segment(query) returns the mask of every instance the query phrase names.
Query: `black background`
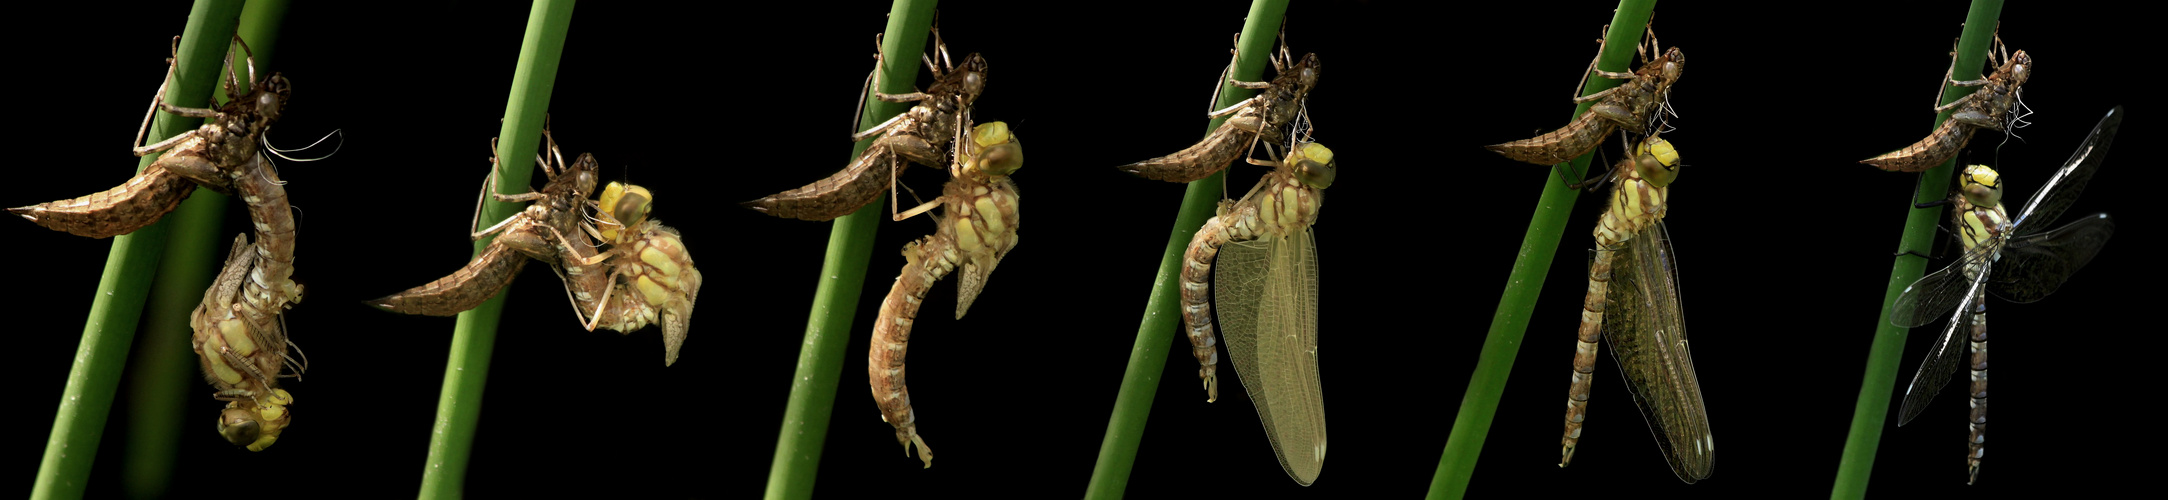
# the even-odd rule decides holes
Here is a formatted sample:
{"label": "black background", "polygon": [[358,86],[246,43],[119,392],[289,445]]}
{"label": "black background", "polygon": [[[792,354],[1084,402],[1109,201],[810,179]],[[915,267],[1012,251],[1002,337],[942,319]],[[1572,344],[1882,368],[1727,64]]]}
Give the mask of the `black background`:
{"label": "black background", "polygon": [[[1658,456],[1607,355],[1601,360],[1585,439],[1571,469],[1555,467],[1564,392],[1598,196],[1576,206],[1470,487],[1470,497],[1560,497],[1626,491],[1685,497],[1824,497],[1836,472],[1913,179],[1855,163],[1919,139],[1932,125],[1928,102],[1967,3],[1827,2],[1798,10],[1675,3],[1658,10],[1657,34],[1690,54],[1690,69],[1673,94],[1685,170],[1669,215],[1707,404],[1723,449],[1714,478],[1682,485]],[[733,203],[805,184],[845,165],[844,130],[888,5],[779,2],[752,8],[585,4],[576,11],[550,111],[566,153],[595,152],[607,176],[653,187],[657,218],[682,230],[707,280],[682,360],[663,368],[654,328],[627,336],[579,330],[548,273],[530,268],[511,289],[466,486],[477,496],[535,493],[747,498],[762,492],[830,225],[762,217]],[[1489,2],[1479,11],[1396,2],[1296,2],[1287,15],[1294,50],[1319,53],[1327,68],[1308,109],[1345,166],[1318,226],[1332,457],[1316,485],[1298,488],[1278,468],[1241,390],[1205,405],[1185,350],[1170,357],[1129,487],[1132,496],[1409,497],[1426,491],[1546,169],[1505,160],[1478,148],[1559,127],[1611,3]],[[821,496],[1074,497],[1086,485],[1182,186],[1127,177],[1110,167],[1186,147],[1203,133],[1205,103],[1246,5],[1172,6],[1167,1],[1076,8],[957,1],[944,3],[940,26],[954,53],[984,52],[992,74],[974,116],[1007,122],[1033,149],[1017,180],[1029,204],[1021,241],[964,322],[925,314],[910,356],[914,402],[941,466],[926,470],[901,454],[865,393],[858,359],[878,303],[902,263],[893,250],[934,228],[925,218],[883,224],[861,301],[819,477]],[[408,9],[301,2],[287,19],[272,69],[291,77],[296,95],[272,139],[287,148],[343,128],[346,147],[325,162],[281,164],[302,220],[297,274],[311,294],[287,318],[315,366],[294,391],[296,423],[269,452],[236,452],[209,431],[217,404],[192,385],[173,495],[403,496],[417,490],[453,320],[380,313],[359,303],[448,274],[470,254],[464,231],[514,65],[527,8],[478,1]],[[2002,13],[2004,39],[2042,63],[2023,95],[2036,113],[2021,140],[1982,132],[1964,158],[1998,166],[2022,200],[2114,104],[2132,114],[2106,166],[2069,214],[2113,213],[2122,233],[2057,295],[2038,304],[1993,303],[1997,354],[1995,427],[1981,485],[1964,485],[1961,390],[1944,394],[1915,426],[1885,428],[1871,489],[1878,496],[2032,494],[2132,486],[2151,437],[2145,407],[2140,299],[2156,296],[2138,259],[2153,227],[2143,160],[2159,134],[2143,77],[2138,15],[2106,5],[2014,1]],[[12,182],[0,183],[0,205],[24,205],[97,191],[125,180],[130,138],[186,6],[125,10],[75,3],[5,37],[20,49]],[[30,482],[108,244],[18,223],[0,224],[0,238],[20,272],[10,284],[15,429],[2,445],[19,486]],[[115,408],[89,495],[117,497],[128,404]],[[1908,340],[1896,386],[1900,395],[1937,324]],[[925,168],[903,178],[925,194],[943,179]],[[1232,191],[1242,192],[1262,169],[1236,167]],[[955,289],[944,281],[927,299],[943,312]],[[232,207],[226,231],[245,231],[245,211]]]}

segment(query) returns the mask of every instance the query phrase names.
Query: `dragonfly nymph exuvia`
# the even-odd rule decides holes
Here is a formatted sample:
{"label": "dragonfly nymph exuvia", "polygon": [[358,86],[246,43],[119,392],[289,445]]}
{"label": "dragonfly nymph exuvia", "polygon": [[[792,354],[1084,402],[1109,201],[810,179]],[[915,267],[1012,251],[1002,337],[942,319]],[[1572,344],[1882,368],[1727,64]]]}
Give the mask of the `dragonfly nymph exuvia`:
{"label": "dragonfly nymph exuvia", "polygon": [[1986,296],[1990,294],[2013,303],[2034,303],[2053,293],[2097,254],[2114,232],[2114,224],[2106,213],[2091,214],[2058,228],[2045,229],[2074,203],[2086,184],[2102,164],[2120,126],[2124,110],[2119,105],[2102,119],[2070,158],[2056,170],[2013,219],[2001,205],[2002,176],[1985,165],[1970,165],[1961,173],[1959,191],[1945,202],[1952,206],[1952,229],[1965,251],[1960,260],[1907,286],[1893,304],[1890,322],[1907,328],[1927,325],[1954,309],[1947,326],[1931,347],[1906,391],[1898,422],[1901,427],[1917,417],[1958,370],[1965,355],[1959,348],[1960,341],[1969,346],[1970,398],[1968,449],[1968,484],[1977,479],[1983,457],[1987,409],[1987,349]]}

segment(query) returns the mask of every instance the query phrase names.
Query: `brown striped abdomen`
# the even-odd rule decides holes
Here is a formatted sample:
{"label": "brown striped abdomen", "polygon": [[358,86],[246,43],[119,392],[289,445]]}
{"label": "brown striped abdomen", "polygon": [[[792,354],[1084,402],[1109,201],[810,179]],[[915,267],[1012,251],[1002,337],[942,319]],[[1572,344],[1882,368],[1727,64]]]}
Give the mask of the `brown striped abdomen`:
{"label": "brown striped abdomen", "polygon": [[263,325],[269,325],[273,317],[301,298],[301,287],[290,279],[293,269],[296,230],[294,218],[281,181],[277,179],[268,160],[260,154],[254,156],[241,168],[234,171],[233,184],[236,192],[249,208],[250,219],[255,233],[255,244],[258,258],[244,289],[245,302],[250,308],[251,321]]}
{"label": "brown striped abdomen", "polygon": [[1614,251],[1600,245],[1589,271],[1589,285],[1585,296],[1577,338],[1562,445],[1561,467],[1568,465],[1572,459],[1586,414],[1586,408],[1591,387],[1602,326]]}
{"label": "brown striped abdomen", "polygon": [[1977,130],[1956,120],[1945,120],[1938,128],[1925,138],[1900,150],[1865,160],[1860,161],[1887,171],[1920,172],[1945,163],[1957,154]]}
{"label": "brown striped abdomen", "polygon": [[882,303],[870,344],[867,366],[871,393],[881,411],[883,419],[894,427],[898,442],[908,449],[913,443],[918,446],[921,460],[930,468],[932,455],[915,427],[915,417],[905,380],[905,362],[911,330],[923,300],[931,285],[953,270],[957,264],[947,241],[938,237],[926,237],[906,246],[905,252],[910,258]]}
{"label": "brown striped abdomen", "polygon": [[1984,442],[1987,423],[1988,342],[1986,316],[1985,293],[1975,295],[1973,303],[1977,305],[1973,313],[1969,342],[1971,356],[1970,363],[1968,457],[1968,484],[1972,484],[1977,478],[1984,455]]}
{"label": "brown striped abdomen", "polygon": [[1149,179],[1176,182],[1189,182],[1204,178],[1223,169],[1247,151],[1257,134],[1244,130],[1237,125],[1235,119],[1229,119],[1198,143],[1170,155],[1121,166],[1119,170]]}
{"label": "brown striped abdomen", "polygon": [[103,238],[130,233],[154,223],[171,211],[197,187],[194,183],[166,169],[155,161],[125,183],[107,190],[76,198],[6,209],[43,227],[92,238]]}
{"label": "brown striped abdomen", "polygon": [[1565,127],[1532,138],[1487,146],[1485,148],[1514,160],[1539,165],[1553,165],[1565,162],[1593,150],[1618,126],[1614,123],[1603,119],[1593,112],[1584,113]]}
{"label": "brown striped abdomen", "polygon": [[1180,285],[1181,309],[1185,327],[1184,332],[1192,346],[1193,356],[1200,364],[1199,374],[1208,393],[1208,402],[1216,401],[1217,395],[1216,369],[1217,365],[1216,342],[1210,293],[1211,271],[1220,247],[1227,242],[1225,222],[1229,215],[1221,215],[1210,219],[1195,233],[1184,254]]}
{"label": "brown striped abdomen", "polygon": [[493,297],[510,283],[527,262],[527,258],[505,245],[491,244],[465,266],[451,274],[429,283],[392,295],[368,301],[369,305],[393,312],[437,316],[451,316],[473,308]]}
{"label": "brown striped abdomen", "polygon": [[742,203],[753,210],[779,217],[813,221],[827,221],[846,215],[878,199],[888,188],[896,172],[908,163],[888,145],[877,143],[865,151],[846,168],[828,177],[798,188]]}

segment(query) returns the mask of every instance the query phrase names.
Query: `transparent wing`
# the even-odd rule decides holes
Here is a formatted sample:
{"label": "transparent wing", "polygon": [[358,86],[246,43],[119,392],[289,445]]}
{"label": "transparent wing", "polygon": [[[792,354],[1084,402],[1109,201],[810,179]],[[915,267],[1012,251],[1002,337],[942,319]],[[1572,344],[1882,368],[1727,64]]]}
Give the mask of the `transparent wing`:
{"label": "transparent wing", "polygon": [[1986,288],[1999,298],[2017,303],[2035,302],[2051,294],[2094,257],[2114,232],[2114,223],[2105,213],[2092,215],[2051,231],[2020,236],[2007,242],[1994,266]]}
{"label": "transparent wing", "polygon": [[1215,267],[1215,304],[1230,357],[1257,411],[1282,467],[1298,484],[1310,485],[1319,474],[1326,449],[1326,429],[1317,354],[1317,267],[1312,235],[1307,230],[1285,239],[1231,243],[1222,248]]}
{"label": "transparent wing", "polygon": [[2122,106],[2116,106],[2101,120],[2075,152],[2033,196],[2014,220],[2017,226],[2043,227],[2055,221],[2081,194],[2086,184],[2102,163],[2118,131],[2124,112]]}
{"label": "transparent wing", "polygon": [[1940,391],[1951,379],[1960,366],[1960,360],[1966,357],[1963,344],[1969,334],[1972,315],[1966,312],[1982,298],[1978,292],[1978,287],[1968,286],[1972,300],[1964,301],[1950,320],[1946,329],[1927,353],[1914,378],[1908,385],[1900,412],[1899,427],[1905,425],[1922,413]]}
{"label": "transparent wing", "polygon": [[1614,261],[1613,278],[1605,302],[1604,338],[1663,454],[1680,480],[1690,483],[1709,477],[1713,471],[1713,440],[1703,399],[1689,349],[1676,282],[1676,264],[1665,227],[1660,223],[1630,240]]}
{"label": "transparent wing", "polygon": [[1972,295],[1969,289],[1974,281],[1966,277],[1964,270],[1968,266],[1985,265],[1996,245],[1988,244],[1967,253],[1957,261],[1940,270],[1921,278],[1903,290],[1893,305],[1890,318],[1892,325],[1908,328],[1918,327],[1934,322],[1943,314],[1953,309]]}

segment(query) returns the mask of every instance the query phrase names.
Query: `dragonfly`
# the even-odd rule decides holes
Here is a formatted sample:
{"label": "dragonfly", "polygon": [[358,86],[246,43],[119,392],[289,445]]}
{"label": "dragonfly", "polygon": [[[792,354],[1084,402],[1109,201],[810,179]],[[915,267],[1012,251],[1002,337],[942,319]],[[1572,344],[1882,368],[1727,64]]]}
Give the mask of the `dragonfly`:
{"label": "dragonfly", "polygon": [[1593,59],[1581,79],[1584,85],[1589,72],[1601,77],[1628,81],[1621,85],[1595,93],[1572,98],[1575,103],[1600,101],[1565,127],[1532,138],[1486,146],[1490,150],[1513,160],[1540,165],[1557,165],[1592,151],[1613,131],[1623,126],[1642,136],[1651,135],[1661,117],[1669,113],[1669,90],[1683,74],[1683,53],[1675,45],[1653,59],[1648,55],[1658,44],[1651,29],[1647,44],[1637,48],[1643,63],[1635,72],[1608,72],[1597,68]]}
{"label": "dragonfly", "polygon": [[689,321],[703,280],[677,230],[649,217],[654,196],[646,187],[612,181],[589,205],[597,210],[594,222],[579,228],[610,247],[599,251],[582,237],[570,239],[561,258],[562,274],[574,298],[575,307],[588,331],[601,327],[629,334],[652,324],[663,326],[666,366],[673,365],[689,332]]}
{"label": "dragonfly", "polygon": [[[469,240],[479,240],[494,234],[500,236],[460,269],[438,280],[391,295],[367,301],[372,306],[397,313],[439,316],[451,316],[478,306],[494,296],[510,283],[530,258],[556,266],[562,257],[566,246],[585,242],[584,235],[576,229],[584,218],[585,196],[594,191],[600,165],[592,155],[582,154],[568,165],[546,124],[543,133],[549,155],[538,155],[536,162],[549,180],[540,191],[508,195],[496,193],[499,161],[495,139],[491,141],[491,168],[483,183],[482,195],[478,197],[470,228],[479,228],[483,198],[506,202],[531,202],[520,212],[486,229],[472,229]],[[574,293],[568,284],[568,295]]]}
{"label": "dragonfly", "polygon": [[[260,78],[247,44],[236,35],[231,41],[244,58],[250,90],[240,91],[240,76],[232,72],[235,49],[229,49],[222,67],[228,69],[220,82],[229,102],[217,109],[177,107],[163,102],[177,66],[177,57],[167,59],[168,70],[135,139],[134,155],[167,152],[121,186],[83,197],[8,210],[48,228],[96,238],[127,234],[156,222],[199,186],[241,198],[246,203],[255,237],[238,236],[219,277],[191,316],[193,347],[218,399],[229,402],[218,420],[219,433],[231,443],[258,452],[273,444],[290,421],[291,394],[277,387],[277,379],[306,370],[305,357],[299,362],[286,353],[299,350],[289,341],[282,313],[302,299],[303,287],[292,280],[296,226],[284,186],[266,152],[282,157],[286,151],[267,146],[263,134],[279,119],[292,91],[286,79],[277,72]],[[207,118],[207,124],[150,145],[142,145],[154,114],[159,110],[187,117]]]}
{"label": "dragonfly", "polygon": [[912,329],[923,301],[934,282],[954,272],[958,277],[958,297],[955,318],[961,320],[982,290],[995,267],[1017,244],[1019,196],[1010,175],[1023,166],[1021,143],[1004,122],[995,121],[971,127],[971,139],[956,141],[964,146],[950,168],[951,180],[943,186],[943,195],[900,216],[909,217],[940,206],[936,233],[906,244],[902,252],[907,262],[880,307],[868,354],[869,389],[886,422],[891,425],[907,456],[915,445],[925,467],[931,468],[933,455],[916,426],[916,416],[905,382],[905,360]]}
{"label": "dragonfly", "polygon": [[[1123,171],[1149,179],[1176,182],[1189,182],[1205,178],[1223,169],[1239,157],[1249,157],[1257,144],[1278,144],[1283,142],[1287,131],[1302,121],[1307,97],[1316,84],[1320,74],[1320,61],[1313,52],[1296,62],[1287,50],[1283,31],[1279,52],[1268,58],[1277,73],[1271,82],[1248,82],[1232,79],[1232,63],[1221,77],[1234,86],[1262,91],[1257,95],[1232,105],[1207,113],[1210,118],[1229,117],[1203,140],[1174,154],[1117,167]],[[1215,86],[1214,103],[1218,102]]]}
{"label": "dragonfly", "polygon": [[1300,485],[1311,485],[1320,473],[1328,446],[1318,356],[1317,298],[1318,272],[1312,227],[1322,206],[1322,190],[1332,185],[1338,167],[1332,150],[1316,142],[1290,143],[1285,159],[1246,162],[1274,168],[1237,202],[1223,202],[1218,214],[1204,223],[1186,248],[1182,276],[1183,320],[1210,403],[1217,400],[1217,357],[1213,323],[1214,307],[1230,358],[1254,405],[1283,470]]}
{"label": "dragonfly", "polygon": [[1607,343],[1635,401],[1674,474],[1688,484],[1712,475],[1714,447],[1707,414],[1684,329],[1674,250],[1663,219],[1668,212],[1668,185],[1675,181],[1681,164],[1675,146],[1659,136],[1651,136],[1640,143],[1628,158],[1618,163],[1609,175],[1614,183],[1608,205],[1594,232],[1596,243],[1573,363],[1560,466],[1568,466],[1579,444],[1594,376],[1598,337]]}
{"label": "dragonfly", "polygon": [[218,389],[213,398],[228,402],[218,418],[217,431],[232,444],[257,452],[274,444],[292,419],[287,407],[295,401],[289,392],[278,387],[279,378],[297,377],[307,369],[306,357],[293,357],[300,349],[288,339],[283,319],[263,315],[242,295],[253,293],[246,289],[259,286],[252,278],[264,272],[259,246],[250,244],[245,235],[237,235],[221,272],[191,315],[192,347],[210,384]]}
{"label": "dragonfly", "polygon": [[[961,132],[960,123],[967,117],[974,102],[983,93],[988,74],[986,60],[978,53],[968,54],[959,65],[950,59],[936,27],[933,31],[938,56],[947,68],[922,55],[923,60],[935,75],[936,83],[921,93],[893,94],[874,92],[875,97],[885,102],[916,103],[911,109],[869,129],[852,134],[853,142],[870,137],[880,137],[846,168],[826,178],[799,188],[741,203],[745,207],[774,216],[813,221],[825,221],[846,215],[878,199],[883,185],[894,191],[896,173],[910,163],[939,168],[948,163],[950,139]],[[869,85],[877,87],[880,72],[887,62],[876,53],[877,67],[869,79]]]}
{"label": "dragonfly", "polygon": [[[229,102],[217,109],[179,107],[164,103],[164,96],[172,81],[177,58],[169,56],[167,76],[155,93],[132,149],[136,156],[167,152],[121,185],[94,194],[6,210],[41,226],[86,237],[103,238],[130,233],[154,223],[176,207],[200,185],[228,195],[234,195],[233,172],[262,177],[276,185],[275,173],[267,168],[252,168],[250,163],[257,161],[264,132],[277,120],[292,91],[287,80],[277,72],[259,80],[247,45],[237,35],[233,41],[247,57],[249,91],[241,92],[237,75],[229,72],[220,80]],[[158,110],[184,116],[210,119],[198,128],[148,146],[141,144]],[[231,68],[233,54],[230,50],[222,67]],[[263,145],[263,149],[279,154],[287,151]]]}
{"label": "dragonfly", "polygon": [[1908,328],[1922,326],[1953,310],[1948,325],[1928,353],[1906,391],[1898,422],[1901,427],[1916,418],[1960,368],[1960,341],[1969,347],[1970,399],[1968,450],[1968,485],[1977,479],[1984,453],[1987,401],[1987,350],[1986,295],[1991,294],[2014,303],[2032,303],[2052,294],[2096,255],[2113,233],[2114,223],[2106,213],[2092,214],[2053,230],[2042,230],[2069,208],[2104,161],[2125,113],[2119,105],[2100,121],[2076,151],[2023,206],[2013,219],[2001,203],[2002,186],[1998,172],[1984,165],[1970,165],[1962,172],[1959,192],[1946,200],[1922,205],[1952,204],[1952,227],[1965,251],[1958,261],[1909,285],[1897,298],[1889,320],[1895,325]]}
{"label": "dragonfly", "polygon": [[[1933,106],[1936,113],[1956,108],[1954,113],[1925,138],[1900,150],[1860,161],[1886,171],[1920,172],[1947,162],[1963,148],[1979,128],[2008,132],[2027,124],[2022,120],[2026,116],[2020,96],[2021,87],[2029,77],[2034,62],[2022,49],[2011,54],[1998,36],[1994,40],[1995,48],[2000,52],[2002,63],[1990,75],[1978,80],[1954,81],[1955,51],[1944,79],[1950,86],[1978,88],[1953,102]],[[1997,51],[1989,51],[1989,62],[1993,64]]]}

